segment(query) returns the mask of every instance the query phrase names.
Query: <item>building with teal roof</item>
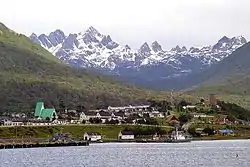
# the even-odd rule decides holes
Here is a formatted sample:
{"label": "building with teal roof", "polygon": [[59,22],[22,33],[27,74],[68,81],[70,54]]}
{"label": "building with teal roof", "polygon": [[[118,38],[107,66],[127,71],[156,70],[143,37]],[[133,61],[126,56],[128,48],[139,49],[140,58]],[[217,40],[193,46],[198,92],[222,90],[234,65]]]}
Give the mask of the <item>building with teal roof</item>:
{"label": "building with teal roof", "polygon": [[56,112],[54,108],[44,108],[44,103],[40,101],[36,103],[35,113],[35,117],[39,119],[44,119],[52,121],[53,119],[57,118],[57,116]]}

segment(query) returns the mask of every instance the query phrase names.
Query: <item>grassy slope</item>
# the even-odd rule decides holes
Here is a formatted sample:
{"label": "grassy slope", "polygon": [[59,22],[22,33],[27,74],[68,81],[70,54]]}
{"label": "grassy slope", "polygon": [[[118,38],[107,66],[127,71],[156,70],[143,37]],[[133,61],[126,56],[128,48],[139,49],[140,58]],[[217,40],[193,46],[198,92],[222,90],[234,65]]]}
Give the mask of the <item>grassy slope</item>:
{"label": "grassy slope", "polygon": [[[51,138],[53,134],[60,133],[69,133],[74,137],[83,137],[83,134],[88,131],[95,132],[99,132],[102,136],[104,140],[106,139],[110,140],[117,139],[118,133],[122,130],[126,128],[133,129],[148,130],[153,129],[156,127],[146,126],[142,126],[120,125],[72,125],[70,126],[47,126],[19,127],[0,127],[0,135],[2,139],[10,139],[10,138],[14,139],[19,138],[17,139],[28,138]],[[236,135],[236,138],[241,138],[248,137],[248,139],[250,135],[250,131],[249,126],[233,126],[227,127],[223,125],[213,125],[213,128],[217,130],[218,129],[222,129],[229,128],[234,130]],[[211,137],[197,138],[195,139],[211,139],[209,140],[218,139],[228,139],[228,137],[218,136],[209,136]],[[163,130],[167,133],[168,133],[173,130],[169,127],[161,127],[161,130]],[[206,125],[197,125],[199,126],[194,126],[197,127],[203,127]]]}
{"label": "grassy slope", "polygon": [[186,92],[194,97],[203,97],[208,95],[211,93],[217,94],[217,96],[219,99],[231,102],[234,102],[249,109],[250,109],[250,65],[249,67],[250,59],[250,43],[249,43],[238,49],[233,53],[222,61],[212,66],[198,77],[203,80],[203,84],[201,84],[193,88],[189,91]]}
{"label": "grassy slope", "polygon": [[111,105],[119,105],[131,103],[143,103],[146,99],[156,97],[166,97],[165,95],[158,93],[139,89],[133,86],[130,86],[118,83],[112,79],[104,76],[93,73],[90,73],[82,69],[74,69],[66,65],[40,46],[30,41],[26,36],[18,34],[10,30],[0,23],[0,92],[0,111],[22,111],[27,112],[32,110],[36,101],[39,99],[44,99],[47,105],[57,107],[59,106],[59,99],[62,99],[66,106],[72,108],[80,104],[85,106],[92,107]]}
{"label": "grassy slope", "polygon": [[[83,137],[83,134],[88,131],[93,132],[98,132],[102,134],[103,138],[110,139],[117,139],[117,137],[120,131],[126,128],[138,128],[137,126],[125,125],[73,125],[71,126],[47,126],[19,127],[0,127],[0,136],[3,138],[16,138],[14,137],[21,138],[30,138],[28,137],[35,138],[47,138],[52,136],[53,134],[58,133],[65,133],[67,132],[71,134],[75,137]],[[146,126],[140,126],[139,128],[144,130],[148,130],[156,127]],[[164,131],[168,132],[172,129],[168,127],[162,127],[161,129],[166,130]]]}

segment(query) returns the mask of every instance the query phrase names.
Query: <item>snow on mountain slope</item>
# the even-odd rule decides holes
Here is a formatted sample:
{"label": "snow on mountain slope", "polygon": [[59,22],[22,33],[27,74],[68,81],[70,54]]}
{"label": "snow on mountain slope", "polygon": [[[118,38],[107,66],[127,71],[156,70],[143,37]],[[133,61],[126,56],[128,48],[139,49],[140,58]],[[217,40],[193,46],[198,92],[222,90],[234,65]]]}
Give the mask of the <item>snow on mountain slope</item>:
{"label": "snow on mountain slope", "polygon": [[30,37],[31,40],[39,44],[56,56],[67,63],[74,66],[88,68],[93,68],[101,70],[115,71],[119,73],[119,70],[128,68],[137,70],[144,69],[146,67],[153,67],[161,65],[167,66],[169,70],[170,67],[174,72],[163,77],[179,76],[183,74],[183,70],[186,73],[190,73],[198,71],[222,60],[238,48],[247,43],[246,39],[242,36],[230,38],[223,36],[215,45],[198,48],[191,47],[189,50],[184,46],[183,47],[177,46],[168,51],[164,51],[161,45],[156,41],[151,44],[145,43],[141,46],[139,50],[135,50],[127,45],[123,46],[112,40],[109,35],[104,35],[99,32],[93,27],[89,27],[86,31],[78,33],[73,33],[66,36],[60,29],[52,32],[48,35],[42,34],[38,36],[33,33]]}

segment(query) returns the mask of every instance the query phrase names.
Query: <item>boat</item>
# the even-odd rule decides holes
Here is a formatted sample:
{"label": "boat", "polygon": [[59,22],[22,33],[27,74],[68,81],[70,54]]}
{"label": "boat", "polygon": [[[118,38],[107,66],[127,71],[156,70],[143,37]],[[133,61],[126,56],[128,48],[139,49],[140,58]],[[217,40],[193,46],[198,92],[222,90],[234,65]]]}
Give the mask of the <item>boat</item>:
{"label": "boat", "polygon": [[175,129],[170,136],[166,141],[168,143],[178,143],[191,142],[192,139],[193,138],[188,135],[185,135],[183,132],[179,131],[178,130],[176,126]]}

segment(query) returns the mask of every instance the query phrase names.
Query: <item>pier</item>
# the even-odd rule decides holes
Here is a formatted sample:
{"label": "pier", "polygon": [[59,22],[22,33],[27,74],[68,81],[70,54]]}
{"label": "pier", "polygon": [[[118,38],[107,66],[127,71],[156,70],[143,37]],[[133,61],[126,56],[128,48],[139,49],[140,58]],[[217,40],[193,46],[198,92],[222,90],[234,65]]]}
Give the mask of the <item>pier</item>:
{"label": "pier", "polygon": [[89,142],[85,141],[82,141],[78,142],[68,142],[62,143],[64,142],[60,143],[56,142],[40,143],[27,143],[23,144],[19,143],[5,144],[0,144],[0,149],[7,149],[24,148],[31,148],[48,147],[59,147],[76,146],[89,146]]}

